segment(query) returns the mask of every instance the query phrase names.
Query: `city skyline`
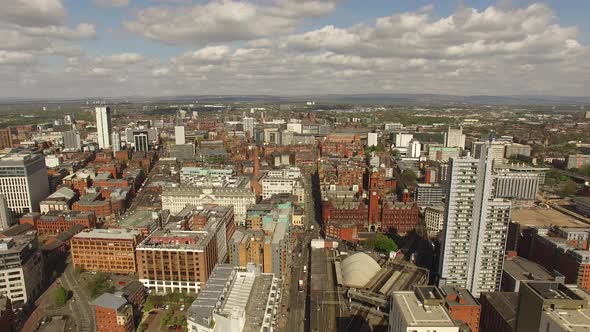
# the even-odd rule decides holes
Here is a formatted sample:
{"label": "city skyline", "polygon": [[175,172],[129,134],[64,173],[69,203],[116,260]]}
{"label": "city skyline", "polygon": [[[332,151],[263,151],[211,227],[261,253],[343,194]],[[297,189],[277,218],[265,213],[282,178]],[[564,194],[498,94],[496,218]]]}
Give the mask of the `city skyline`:
{"label": "city skyline", "polygon": [[296,1],[282,0],[254,1],[161,1],[99,0],[78,2],[55,0],[34,1],[20,0],[6,5],[0,17],[0,31],[5,41],[0,48],[0,73],[6,78],[0,85],[0,98],[51,98],[149,96],[257,94],[275,95],[395,93],[426,93],[460,95],[536,95],[587,96],[586,89],[590,75],[589,23],[583,18],[590,4],[577,1],[464,1],[459,4],[453,1],[415,1],[411,3],[388,1]]}

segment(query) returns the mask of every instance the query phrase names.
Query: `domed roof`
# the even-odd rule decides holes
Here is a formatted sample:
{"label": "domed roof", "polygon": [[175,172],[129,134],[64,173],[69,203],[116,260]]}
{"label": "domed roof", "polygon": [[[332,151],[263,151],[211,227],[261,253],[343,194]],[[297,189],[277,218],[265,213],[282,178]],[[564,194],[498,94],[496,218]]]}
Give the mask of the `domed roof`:
{"label": "domed roof", "polygon": [[350,287],[363,288],[377,273],[381,267],[375,260],[365,253],[359,252],[348,257],[342,261],[341,266],[343,280],[344,286]]}

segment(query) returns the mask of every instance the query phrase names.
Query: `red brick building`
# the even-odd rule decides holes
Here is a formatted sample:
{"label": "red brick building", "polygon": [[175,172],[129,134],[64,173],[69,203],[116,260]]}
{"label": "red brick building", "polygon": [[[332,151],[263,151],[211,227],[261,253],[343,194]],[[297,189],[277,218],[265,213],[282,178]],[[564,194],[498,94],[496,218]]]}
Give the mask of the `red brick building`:
{"label": "red brick building", "polygon": [[353,223],[347,224],[332,223],[328,223],[325,227],[325,232],[326,236],[343,240],[353,242],[358,242],[358,234],[357,225]]}
{"label": "red brick building", "polygon": [[33,225],[37,230],[39,234],[54,234],[66,231],[75,225],[81,225],[87,228],[93,228],[96,224],[96,216],[91,212],[69,211],[50,211],[43,215],[36,213],[30,213],[22,217],[19,222],[22,224],[27,223]]}
{"label": "red brick building", "polygon": [[387,232],[394,229],[399,234],[404,234],[416,228],[419,223],[419,209],[417,204],[412,202],[398,202],[386,201],[382,203],[381,216],[381,232]]}
{"label": "red brick building", "polygon": [[133,311],[132,307],[123,296],[119,296],[108,293],[104,293],[92,302],[95,306],[96,322],[96,332],[130,332],[135,330],[134,324]]}
{"label": "red brick building", "polygon": [[518,248],[520,255],[542,266],[549,271],[557,271],[565,276],[565,283],[572,284],[574,283],[587,290],[590,291],[590,252],[579,247],[585,245],[586,241],[578,242],[573,242],[565,238],[555,236],[559,233],[542,230],[530,229],[523,232],[519,239]]}
{"label": "red brick building", "polygon": [[94,213],[97,217],[102,218],[113,215],[117,216],[123,214],[127,207],[128,196],[123,196],[113,197],[112,192],[109,190],[108,199],[104,199],[100,193],[93,193],[82,196],[81,199],[73,204],[72,209],[76,211],[90,212]]}
{"label": "red brick building", "polygon": [[324,141],[320,143],[321,156],[336,156],[345,158],[349,158],[357,156],[362,156],[364,153],[364,148],[359,135],[355,133],[351,134],[345,133],[331,133],[326,136]]}
{"label": "red brick building", "polygon": [[348,224],[353,223],[357,225],[359,229],[364,229],[367,220],[368,210],[366,205],[363,201],[357,200],[331,200],[322,202],[322,220],[324,225],[329,223],[336,224]]}
{"label": "red brick building", "polygon": [[445,297],[445,306],[454,320],[465,323],[469,327],[472,332],[479,332],[480,314],[481,309],[479,303],[467,289],[448,286],[441,287],[441,291]]}

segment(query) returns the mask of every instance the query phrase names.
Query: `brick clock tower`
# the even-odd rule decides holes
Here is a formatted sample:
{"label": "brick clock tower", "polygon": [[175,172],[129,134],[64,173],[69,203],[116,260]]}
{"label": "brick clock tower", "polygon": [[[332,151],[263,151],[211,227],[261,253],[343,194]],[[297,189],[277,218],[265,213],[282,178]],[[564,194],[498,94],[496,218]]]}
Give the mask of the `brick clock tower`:
{"label": "brick clock tower", "polygon": [[380,176],[378,172],[372,172],[370,176],[369,183],[369,201],[368,224],[367,226],[369,231],[376,231],[380,224],[379,207],[380,194],[378,188],[379,176]]}

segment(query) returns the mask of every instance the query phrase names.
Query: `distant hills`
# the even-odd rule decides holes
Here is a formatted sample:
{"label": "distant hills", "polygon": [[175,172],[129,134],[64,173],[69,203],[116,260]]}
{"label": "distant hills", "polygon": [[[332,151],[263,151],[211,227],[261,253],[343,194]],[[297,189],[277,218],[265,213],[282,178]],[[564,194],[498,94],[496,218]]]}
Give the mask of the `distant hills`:
{"label": "distant hills", "polygon": [[322,95],[290,96],[256,95],[188,95],[153,97],[137,96],[104,98],[96,97],[69,99],[65,98],[53,99],[0,98],[0,104],[53,104],[57,103],[66,104],[84,103],[88,100],[104,100],[109,103],[195,103],[223,103],[241,102],[264,103],[296,103],[310,101],[321,103],[366,104],[414,104],[418,105],[429,104],[451,104],[496,105],[532,105],[555,106],[583,106],[590,105],[590,97],[537,96],[522,95],[508,96],[479,95],[465,96],[434,94],[352,94],[348,95],[332,94]]}

